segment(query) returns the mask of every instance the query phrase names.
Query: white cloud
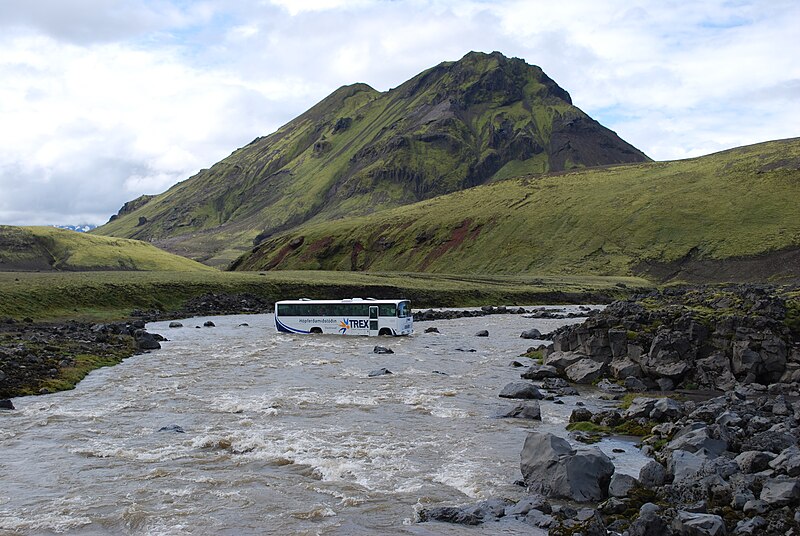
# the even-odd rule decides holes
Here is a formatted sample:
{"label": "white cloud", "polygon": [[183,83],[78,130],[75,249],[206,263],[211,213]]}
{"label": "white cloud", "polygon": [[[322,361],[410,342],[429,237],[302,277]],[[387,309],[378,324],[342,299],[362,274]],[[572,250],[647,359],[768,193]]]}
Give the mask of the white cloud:
{"label": "white cloud", "polygon": [[500,51],[538,65],[572,95],[574,103],[654,158],[669,159],[698,155],[738,145],[797,135],[800,122],[800,68],[793,55],[800,18],[800,5],[791,0],[680,2],[578,0],[556,3],[533,0],[483,1],[261,0],[182,2],[167,0],[36,0],[0,3],[0,205],[0,223],[74,223],[79,217],[98,224],[125,202],[144,193],[156,193],[210,165],[257,136],[266,135],[342,85],[362,81],[384,91],[442,61],[456,60],[471,50]]}

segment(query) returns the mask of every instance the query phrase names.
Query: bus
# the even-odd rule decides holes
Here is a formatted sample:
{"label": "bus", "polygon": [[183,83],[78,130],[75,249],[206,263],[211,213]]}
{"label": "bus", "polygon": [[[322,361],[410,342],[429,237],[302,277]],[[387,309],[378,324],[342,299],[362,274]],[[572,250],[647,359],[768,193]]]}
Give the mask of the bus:
{"label": "bus", "polygon": [[278,332],[300,334],[329,334],[374,336],[385,335],[397,336],[410,335],[413,331],[413,321],[410,301],[405,299],[395,299],[354,298],[339,300],[315,300],[303,298],[295,300],[283,300],[275,303],[275,324]]}

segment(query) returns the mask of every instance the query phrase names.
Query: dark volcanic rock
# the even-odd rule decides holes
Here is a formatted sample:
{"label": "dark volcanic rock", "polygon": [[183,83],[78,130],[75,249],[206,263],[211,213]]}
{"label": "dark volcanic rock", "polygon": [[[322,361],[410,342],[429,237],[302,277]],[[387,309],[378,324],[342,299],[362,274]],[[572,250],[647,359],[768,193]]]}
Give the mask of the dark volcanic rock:
{"label": "dark volcanic rock", "polygon": [[15,408],[11,400],[5,399],[1,400],[0,401],[0,409],[7,410],[14,410]]}
{"label": "dark volcanic rock", "polygon": [[531,399],[540,400],[544,398],[544,396],[534,384],[523,382],[513,382],[506,385],[502,390],[498,396],[503,398],[522,399]]}
{"label": "dark volcanic rock", "polygon": [[520,403],[508,410],[498,415],[501,418],[516,418],[534,420],[541,420],[541,410],[538,402],[534,400],[526,403]]}
{"label": "dark volcanic rock", "polygon": [[387,347],[381,346],[375,346],[373,349],[373,353],[378,354],[393,354],[394,352],[393,350]]}
{"label": "dark volcanic rock", "polygon": [[569,499],[580,502],[601,500],[607,497],[609,481],[614,471],[614,465],[605,454],[596,448],[574,450],[566,440],[549,433],[533,432],[528,434],[521,455],[521,469],[524,480],[530,490],[541,493],[549,497]]}

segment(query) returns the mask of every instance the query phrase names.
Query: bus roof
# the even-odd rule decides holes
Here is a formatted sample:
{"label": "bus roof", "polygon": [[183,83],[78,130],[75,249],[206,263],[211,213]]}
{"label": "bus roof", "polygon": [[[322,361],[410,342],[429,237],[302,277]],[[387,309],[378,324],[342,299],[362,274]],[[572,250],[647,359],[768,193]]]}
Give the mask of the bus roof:
{"label": "bus roof", "polygon": [[298,298],[300,299],[286,300],[281,300],[274,303],[279,304],[339,304],[360,303],[364,304],[375,303],[392,303],[396,304],[402,302],[410,300],[404,298],[394,299],[359,298],[350,298],[338,300],[318,300],[307,298]]}

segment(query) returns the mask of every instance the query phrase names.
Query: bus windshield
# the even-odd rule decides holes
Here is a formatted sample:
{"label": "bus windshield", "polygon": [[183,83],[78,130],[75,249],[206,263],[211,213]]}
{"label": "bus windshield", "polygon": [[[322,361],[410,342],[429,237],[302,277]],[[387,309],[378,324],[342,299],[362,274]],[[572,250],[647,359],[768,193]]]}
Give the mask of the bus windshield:
{"label": "bus windshield", "polygon": [[401,318],[405,318],[411,316],[411,310],[409,301],[403,301],[397,304],[397,317]]}

